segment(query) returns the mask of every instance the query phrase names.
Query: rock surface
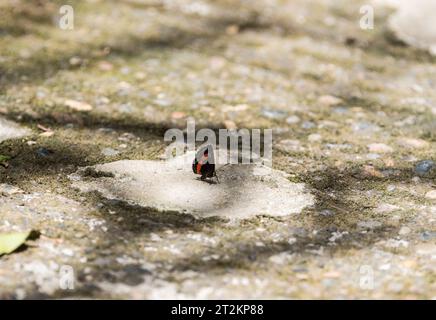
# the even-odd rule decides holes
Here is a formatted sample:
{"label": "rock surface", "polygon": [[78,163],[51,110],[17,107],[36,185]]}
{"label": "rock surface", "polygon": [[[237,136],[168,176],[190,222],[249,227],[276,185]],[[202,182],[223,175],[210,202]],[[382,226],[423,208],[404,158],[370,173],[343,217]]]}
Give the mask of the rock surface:
{"label": "rock surface", "polygon": [[[313,204],[314,197],[304,190],[304,185],[289,182],[286,173],[271,169],[260,164],[233,164],[217,166],[217,174],[220,182],[212,181],[213,183],[202,181],[192,171],[190,163],[194,157],[195,153],[189,153],[179,159],[174,159],[167,161],[124,160],[95,166],[91,168],[104,176],[85,183],[76,181],[73,185],[80,189],[89,191],[98,190],[104,197],[132,202],[141,206],[159,211],[172,211],[192,214],[198,217],[217,216],[231,218],[247,218],[259,215],[282,216],[300,212],[304,208]],[[115,177],[106,177],[111,174]]]}
{"label": "rock surface", "polygon": [[26,129],[11,121],[4,119],[0,118],[0,142],[10,139],[23,137],[29,134],[30,134],[30,130]]}
{"label": "rock surface", "polygon": [[401,0],[397,2],[396,6],[398,10],[390,19],[390,26],[398,37],[410,45],[427,50],[432,54],[436,56],[436,30],[434,26],[434,22],[436,19],[436,2],[431,0],[417,0],[413,1]]}

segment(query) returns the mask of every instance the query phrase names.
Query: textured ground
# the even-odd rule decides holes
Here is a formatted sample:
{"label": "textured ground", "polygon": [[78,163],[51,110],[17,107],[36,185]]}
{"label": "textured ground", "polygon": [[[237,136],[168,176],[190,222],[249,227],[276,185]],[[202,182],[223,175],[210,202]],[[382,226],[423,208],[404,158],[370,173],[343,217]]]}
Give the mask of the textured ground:
{"label": "textured ground", "polygon": [[[436,220],[436,91],[436,58],[426,51],[406,45],[388,27],[393,9],[376,2],[374,31],[359,29],[359,7],[365,1],[236,1],[75,1],[75,30],[64,31],[55,26],[60,1],[4,1],[0,4],[0,232],[29,229],[37,230],[42,234],[17,252],[0,257],[0,298],[412,298],[435,298]],[[75,187],[81,168],[122,160],[159,160],[166,146],[162,138],[167,128],[185,127],[187,117],[194,117],[198,128],[273,128],[273,168],[287,173],[289,182],[303,184],[315,202],[297,214],[277,217],[274,213],[237,220],[224,216],[201,218],[177,211],[159,212],[132,201],[130,192],[114,199],[98,191],[82,192]],[[74,271],[74,290],[65,290],[60,286],[65,265]],[[89,169],[87,180],[97,184],[112,177]],[[29,131],[18,130],[16,124]]]}

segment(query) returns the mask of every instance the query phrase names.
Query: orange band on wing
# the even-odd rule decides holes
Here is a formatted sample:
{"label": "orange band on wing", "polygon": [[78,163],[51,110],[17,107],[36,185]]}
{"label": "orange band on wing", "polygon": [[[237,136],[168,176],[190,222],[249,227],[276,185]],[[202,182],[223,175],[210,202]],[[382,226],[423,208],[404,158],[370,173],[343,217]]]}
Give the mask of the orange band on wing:
{"label": "orange band on wing", "polygon": [[203,156],[198,163],[196,169],[197,174],[201,174],[201,169],[202,165],[206,162],[208,158],[207,156]]}

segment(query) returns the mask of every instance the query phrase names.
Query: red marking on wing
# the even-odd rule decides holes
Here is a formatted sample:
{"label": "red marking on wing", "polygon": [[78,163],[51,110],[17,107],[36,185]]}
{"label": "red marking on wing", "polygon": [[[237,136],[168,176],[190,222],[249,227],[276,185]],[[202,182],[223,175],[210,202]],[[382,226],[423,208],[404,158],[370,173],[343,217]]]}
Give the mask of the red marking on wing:
{"label": "red marking on wing", "polygon": [[197,174],[201,174],[201,168],[203,164],[207,161],[208,157],[207,155],[206,155],[202,157],[198,163],[196,168]]}

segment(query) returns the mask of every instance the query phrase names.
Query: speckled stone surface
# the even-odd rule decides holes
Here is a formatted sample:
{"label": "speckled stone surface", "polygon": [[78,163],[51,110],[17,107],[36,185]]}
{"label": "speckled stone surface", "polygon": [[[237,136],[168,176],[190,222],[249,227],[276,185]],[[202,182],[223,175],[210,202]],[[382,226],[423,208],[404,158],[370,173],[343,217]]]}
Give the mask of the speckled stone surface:
{"label": "speckled stone surface", "polygon": [[[436,161],[436,60],[428,51],[434,28],[420,28],[435,12],[413,0],[414,8],[405,13],[425,17],[418,23],[399,19],[405,10],[386,5],[386,1],[346,0],[284,0],[74,1],[76,16],[74,30],[63,30],[56,25],[59,10],[57,1],[2,0],[0,6],[0,112],[8,139],[0,142],[0,233],[31,229],[41,232],[39,238],[29,239],[24,247],[0,258],[0,299],[53,298],[92,298],[155,299],[174,298],[215,299],[249,298],[404,299],[436,299],[435,257],[436,253],[436,171],[428,165]],[[224,174],[222,185],[204,185],[187,167],[177,173],[159,162],[167,144],[163,138],[167,129],[176,128],[184,131],[188,119],[195,119],[196,129],[273,129],[273,175],[264,183],[243,166]],[[214,205],[203,210],[186,204],[193,187],[208,196],[202,206],[215,201],[231,201],[212,214]],[[360,6],[373,4],[376,19],[373,30],[359,29]],[[395,20],[400,29],[413,32],[410,42],[392,27]],[[149,171],[155,164],[157,172],[169,171],[162,176]],[[264,210],[268,199],[273,199],[271,210]],[[150,199],[159,201],[149,207]],[[233,180],[235,171],[241,180]]]}

